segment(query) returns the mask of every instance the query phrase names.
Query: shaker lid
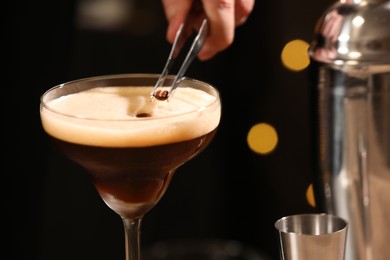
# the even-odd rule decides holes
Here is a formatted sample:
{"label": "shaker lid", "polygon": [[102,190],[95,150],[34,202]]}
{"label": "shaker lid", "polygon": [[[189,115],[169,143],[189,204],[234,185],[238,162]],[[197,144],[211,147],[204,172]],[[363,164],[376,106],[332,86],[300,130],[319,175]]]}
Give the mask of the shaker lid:
{"label": "shaker lid", "polygon": [[315,36],[309,49],[309,54],[314,60],[335,65],[362,65],[379,64],[384,65],[389,71],[390,61],[390,0],[342,0],[329,7],[318,21],[315,30]]}

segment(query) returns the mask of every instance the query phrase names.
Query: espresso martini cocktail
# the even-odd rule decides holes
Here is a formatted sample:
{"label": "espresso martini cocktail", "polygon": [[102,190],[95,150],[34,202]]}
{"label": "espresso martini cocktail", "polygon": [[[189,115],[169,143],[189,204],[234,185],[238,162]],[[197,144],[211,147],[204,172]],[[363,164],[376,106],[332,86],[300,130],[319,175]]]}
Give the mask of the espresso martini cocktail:
{"label": "espresso martini cocktail", "polygon": [[[40,113],[43,127],[53,144],[70,159],[85,168],[90,175],[97,190],[106,204],[122,218],[126,233],[126,260],[140,260],[139,243],[139,230],[143,215],[155,205],[165,192],[174,173],[177,168],[198,154],[211,142],[220,121],[221,107],[218,91],[209,84],[191,79],[184,79],[169,100],[163,101],[151,99],[150,95],[159,76],[151,74],[124,74],[89,78],[65,83],[50,89],[42,96]],[[171,80],[167,81],[167,89]]]}

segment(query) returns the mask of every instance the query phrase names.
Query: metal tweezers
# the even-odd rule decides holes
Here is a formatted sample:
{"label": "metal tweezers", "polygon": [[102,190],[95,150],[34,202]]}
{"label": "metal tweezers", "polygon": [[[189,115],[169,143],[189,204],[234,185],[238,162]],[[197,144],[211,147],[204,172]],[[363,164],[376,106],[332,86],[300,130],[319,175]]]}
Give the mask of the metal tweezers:
{"label": "metal tweezers", "polygon": [[202,47],[208,32],[208,23],[206,17],[202,23],[182,64],[178,72],[174,78],[169,90],[163,90],[162,87],[173,65],[181,50],[190,36],[194,33],[193,23],[188,18],[180,27],[176,34],[171,50],[164,68],[151,94],[151,98],[155,98],[158,100],[167,100],[171,96],[173,92],[177,87],[184,75],[190,64],[196,56]]}

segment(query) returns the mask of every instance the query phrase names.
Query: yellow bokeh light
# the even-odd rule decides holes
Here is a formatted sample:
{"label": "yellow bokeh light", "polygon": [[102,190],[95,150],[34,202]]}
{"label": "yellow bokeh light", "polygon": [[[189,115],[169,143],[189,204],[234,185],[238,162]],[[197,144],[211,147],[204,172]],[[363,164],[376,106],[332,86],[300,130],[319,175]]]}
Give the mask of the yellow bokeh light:
{"label": "yellow bokeh light", "polygon": [[310,206],[314,207],[316,206],[315,201],[314,191],[313,188],[313,184],[310,184],[308,188],[307,187],[306,196],[307,202],[308,202]]}
{"label": "yellow bokeh light", "polygon": [[252,126],[248,133],[247,138],[247,142],[250,149],[256,153],[261,154],[267,154],[273,151],[275,148],[278,142],[278,136],[276,130],[270,125],[266,123],[259,123],[253,126]]}
{"label": "yellow bokeh light", "polygon": [[302,40],[297,39],[291,41],[286,44],[282,51],[281,55],[281,59],[284,66],[289,69],[295,71],[299,71],[305,69],[310,63],[310,57],[308,52],[309,44],[306,42]]}

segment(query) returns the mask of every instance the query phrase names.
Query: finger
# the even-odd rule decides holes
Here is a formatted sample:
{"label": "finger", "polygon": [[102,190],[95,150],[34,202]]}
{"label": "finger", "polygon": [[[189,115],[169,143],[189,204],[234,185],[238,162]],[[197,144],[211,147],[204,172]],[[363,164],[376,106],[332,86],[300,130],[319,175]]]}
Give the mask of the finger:
{"label": "finger", "polygon": [[168,27],[166,36],[168,41],[168,42],[173,43],[177,31],[186,18],[189,12],[192,5],[193,0],[162,0],[163,5],[166,17],[168,21]]}
{"label": "finger", "polygon": [[225,49],[232,44],[234,38],[235,22],[235,5],[234,0],[203,0],[204,11],[209,21],[209,33],[204,44],[203,48],[199,51],[198,58],[203,61],[212,57],[217,53]]}
{"label": "finger", "polygon": [[250,14],[253,10],[255,2],[255,0],[239,0],[235,1],[235,22],[236,26],[243,25],[241,24],[245,23],[248,18]]}

